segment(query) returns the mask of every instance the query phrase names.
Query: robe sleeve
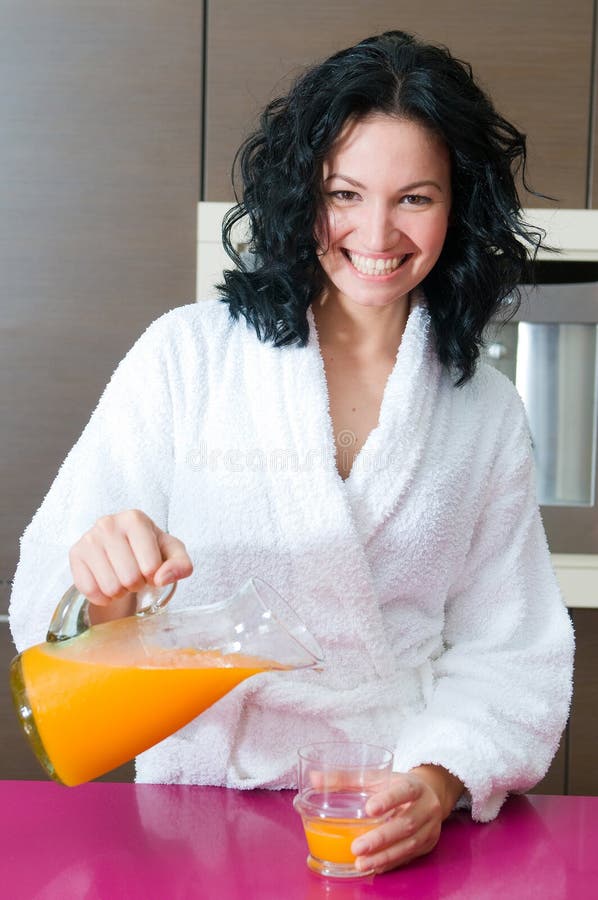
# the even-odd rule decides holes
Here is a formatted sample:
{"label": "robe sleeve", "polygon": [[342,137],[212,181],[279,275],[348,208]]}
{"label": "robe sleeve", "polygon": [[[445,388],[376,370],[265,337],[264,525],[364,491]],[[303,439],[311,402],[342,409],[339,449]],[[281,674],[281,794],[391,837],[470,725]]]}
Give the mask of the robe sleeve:
{"label": "robe sleeve", "polygon": [[46,497],[21,538],[19,563],[14,578],[9,611],[9,621],[14,641],[19,650],[44,640],[51,615],[63,593],[73,583],[68,558],[70,548],[101,516],[132,508],[142,509],[162,529],[167,529],[169,496],[173,465],[173,414],[170,386],[169,361],[164,339],[166,314],[149,327],[117,367],[86,427],[63,463]]}
{"label": "robe sleeve", "polygon": [[474,820],[487,821],[495,817],[509,791],[522,792],[531,788],[544,776],[555,753],[567,718],[572,690],[573,640],[572,626],[557,585],[536,500],[534,466],[529,428],[519,396],[512,399],[501,432],[508,435],[495,460],[488,480],[484,500],[463,568],[446,601],[442,654],[432,662],[432,683],[424,711],[407,721],[397,748],[397,761],[403,771],[422,764],[443,765],[465,784]]}

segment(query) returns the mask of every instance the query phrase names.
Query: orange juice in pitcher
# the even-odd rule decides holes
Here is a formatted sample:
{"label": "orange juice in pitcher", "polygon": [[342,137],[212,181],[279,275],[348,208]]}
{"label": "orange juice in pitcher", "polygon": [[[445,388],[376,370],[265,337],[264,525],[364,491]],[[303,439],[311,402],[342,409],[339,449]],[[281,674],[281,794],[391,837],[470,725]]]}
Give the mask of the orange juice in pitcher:
{"label": "orange juice in pitcher", "polygon": [[75,785],[95,778],[132,758],[185,725],[246,678],[263,672],[315,666],[321,659],[320,649],[305,627],[273,589],[260,579],[251,579],[231,598],[221,603],[179,611],[159,611],[172,596],[173,588],[161,594],[153,590],[154,604],[134,616],[90,626],[87,601],[73,588],[65,595],[52,620],[47,642],[25,650],[11,663],[11,686],[17,714],[36,756],[49,775],[65,785]]}

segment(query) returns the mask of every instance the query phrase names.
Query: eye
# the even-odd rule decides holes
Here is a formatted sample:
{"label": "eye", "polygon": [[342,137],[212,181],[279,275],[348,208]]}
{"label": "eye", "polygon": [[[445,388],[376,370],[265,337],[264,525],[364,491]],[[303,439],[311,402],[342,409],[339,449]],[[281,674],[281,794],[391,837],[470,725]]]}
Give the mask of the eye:
{"label": "eye", "polygon": [[342,202],[349,202],[355,199],[359,196],[356,192],[348,190],[336,190],[338,191],[333,191],[328,194],[329,197],[336,199]]}
{"label": "eye", "polygon": [[410,194],[405,196],[401,198],[401,202],[409,206],[423,206],[427,205],[431,202],[431,198],[421,195]]}

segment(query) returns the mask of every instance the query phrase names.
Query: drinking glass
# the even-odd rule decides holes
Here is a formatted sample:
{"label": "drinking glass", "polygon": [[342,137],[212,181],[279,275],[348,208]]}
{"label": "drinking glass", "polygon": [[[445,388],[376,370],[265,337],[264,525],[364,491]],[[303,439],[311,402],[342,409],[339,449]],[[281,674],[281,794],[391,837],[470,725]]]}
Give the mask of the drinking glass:
{"label": "drinking glass", "polygon": [[376,827],[387,818],[387,814],[376,817],[368,816],[365,809],[367,801],[372,795],[389,787],[392,773],[393,755],[388,749],[364,743],[347,741],[318,743],[298,749],[298,793],[294,799],[294,807],[301,816],[309,849],[307,860],[308,867],[319,874],[339,878],[353,878],[371,875],[372,871],[359,871],[355,866],[355,856],[351,851],[351,844],[360,835]]}

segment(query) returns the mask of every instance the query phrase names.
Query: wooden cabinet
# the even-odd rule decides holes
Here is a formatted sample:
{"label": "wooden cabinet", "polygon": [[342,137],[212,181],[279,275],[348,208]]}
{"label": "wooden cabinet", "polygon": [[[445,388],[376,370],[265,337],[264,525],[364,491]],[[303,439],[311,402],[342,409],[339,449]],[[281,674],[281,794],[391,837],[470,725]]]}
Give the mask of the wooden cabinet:
{"label": "wooden cabinet", "polygon": [[571,611],[576,635],[576,659],[574,681],[574,693],[569,730],[568,755],[568,774],[567,793],[579,795],[598,795],[598,633],[598,609],[577,609]]}
{"label": "wooden cabinet", "polygon": [[573,700],[569,723],[559,749],[547,776],[535,789],[534,793],[547,793],[598,796],[598,767],[596,763],[596,751],[598,740],[598,609],[570,609],[576,636],[576,647]]}
{"label": "wooden cabinet", "polygon": [[[2,422],[0,541],[0,614],[6,614],[11,580],[18,558],[18,538],[41,501],[62,460],[83,427],[119,359],[154,317],[195,297],[196,213],[199,189],[203,3],[199,0],[130,0],[126,3],[21,0],[3,5],[0,56],[2,138],[0,142],[3,217],[0,227],[0,290],[2,309],[0,324],[0,418]],[[20,731],[9,694],[7,671],[15,652],[6,623],[0,623],[0,778],[41,778],[45,777]],[[131,764],[106,776],[107,780],[132,780]]]}
{"label": "wooden cabinet", "polygon": [[568,730],[565,730],[558,749],[547,774],[542,780],[530,793],[539,794],[561,795],[567,793],[567,754]]}
{"label": "wooden cabinet", "polygon": [[[252,128],[261,107],[274,96],[284,93],[293,77],[307,65],[370,34],[394,28],[419,33],[424,39],[448,45],[454,54],[470,62],[483,85],[490,91],[498,108],[529,136],[529,180],[534,188],[555,197],[562,207],[585,207],[587,194],[589,118],[593,32],[593,0],[574,0],[567,5],[531,0],[523,5],[516,0],[481,0],[474,5],[468,0],[418,2],[407,0],[398,5],[394,0],[379,0],[357,5],[346,0],[331,0],[324,4],[311,0],[298,4],[283,4],[270,0],[249,4],[241,0],[209,0],[207,44],[204,177],[204,200],[231,201],[230,171],[235,151],[244,135]],[[524,206],[553,205],[524,195]]]}
{"label": "wooden cabinet", "polygon": [[18,538],[40,503],[68,450],[80,433],[119,359],[152,320],[172,307],[194,300],[196,271],[196,212],[199,193],[201,66],[203,3],[198,0],[129,0],[125,3],[22,0],[3,5],[0,37],[1,121],[2,223],[0,227],[0,366],[2,435],[0,537],[0,613],[6,612],[10,583],[18,558]]}

